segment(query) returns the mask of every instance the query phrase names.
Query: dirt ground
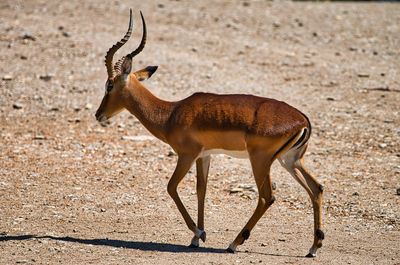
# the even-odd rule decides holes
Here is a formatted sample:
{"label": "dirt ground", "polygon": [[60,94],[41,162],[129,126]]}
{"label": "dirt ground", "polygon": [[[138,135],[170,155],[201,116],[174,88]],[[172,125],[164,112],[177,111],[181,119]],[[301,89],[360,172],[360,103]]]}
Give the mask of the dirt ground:
{"label": "dirt ground", "polygon": [[[400,5],[393,3],[297,3],[282,1],[102,1],[42,1],[2,0],[0,7],[0,264],[369,264],[400,264],[400,152]],[[326,239],[316,258],[303,258],[312,243],[312,210],[308,194],[276,163],[273,167],[273,179],[276,184],[276,200],[235,255],[223,252],[249,218],[257,203],[249,162],[220,155],[212,158],[205,212],[207,240],[199,249],[187,249],[192,235],[165,189],[177,159],[170,147],[151,136],[135,118],[125,111],[103,126],[95,120],[94,113],[104,93],[106,74],[103,59],[108,48],[123,36],[127,28],[129,7],[133,7],[135,29],[131,40],[116,56],[121,56],[137,47],[141,34],[139,9],[143,11],[148,27],[147,47],[134,61],[135,70],[150,65],[159,65],[158,71],[145,84],[155,95],[168,100],[177,100],[199,91],[222,93],[249,93],[283,100],[305,112],[311,119],[313,131],[305,163],[325,186],[324,218]],[[193,218],[197,218],[194,168],[178,187],[181,197]]]}

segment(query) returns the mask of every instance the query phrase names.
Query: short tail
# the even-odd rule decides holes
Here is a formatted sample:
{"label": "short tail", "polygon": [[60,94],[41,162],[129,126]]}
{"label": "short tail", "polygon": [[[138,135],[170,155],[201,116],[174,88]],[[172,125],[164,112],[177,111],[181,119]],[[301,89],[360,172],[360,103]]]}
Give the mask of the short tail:
{"label": "short tail", "polygon": [[312,127],[308,117],[302,113],[302,114],[305,118],[307,120],[308,126],[303,128],[303,129],[293,136],[275,153],[274,158],[277,158],[281,155],[292,149],[298,149],[306,145],[310,138],[311,137]]}
{"label": "short tail", "polygon": [[305,118],[307,120],[308,126],[306,129],[305,127],[303,133],[301,136],[293,146],[292,148],[296,148],[297,149],[305,145],[309,140],[311,136],[312,128],[312,127],[311,123],[309,119],[306,115],[302,113],[302,114]]}

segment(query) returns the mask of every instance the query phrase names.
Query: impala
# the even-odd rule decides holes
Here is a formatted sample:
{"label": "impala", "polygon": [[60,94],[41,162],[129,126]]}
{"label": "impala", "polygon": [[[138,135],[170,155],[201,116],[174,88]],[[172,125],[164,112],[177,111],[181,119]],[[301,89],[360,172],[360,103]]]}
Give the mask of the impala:
{"label": "impala", "polygon": [[[207,93],[196,93],[180,101],[170,102],[159,99],[148,90],[140,81],[147,79],[156,71],[157,66],[150,66],[132,73],[132,59],[144,49],[147,34],[145,21],[140,11],[143,28],[143,36],[137,49],[123,57],[113,65],[113,54],[129,40],[132,30],[132,10],[131,10],[128,30],[124,37],[109,49],[105,57],[105,63],[108,75],[105,87],[105,95],[96,113],[97,121],[105,121],[125,109],[132,113],[153,135],[171,146],[178,156],[177,165],[168,184],[167,190],[183,217],[187,226],[194,234],[189,247],[199,247],[199,238],[205,243],[206,235],[204,228],[204,204],[210,160],[210,155],[222,153],[237,157],[249,157],[259,195],[256,209],[248,221],[226,251],[232,253],[249,238],[252,229],[275,200],[273,193],[270,174],[271,164],[277,159],[280,163],[303,187],[311,198],[314,214],[314,242],[306,257],[315,257],[317,249],[321,247],[324,236],[322,229],[322,215],[321,211],[323,186],[305,169],[303,159],[311,133],[311,125],[309,120],[303,113],[283,102],[272,99],[242,94],[232,94],[222,95]],[[188,213],[177,192],[177,187],[195,161],[197,177],[198,216],[197,225]]]}

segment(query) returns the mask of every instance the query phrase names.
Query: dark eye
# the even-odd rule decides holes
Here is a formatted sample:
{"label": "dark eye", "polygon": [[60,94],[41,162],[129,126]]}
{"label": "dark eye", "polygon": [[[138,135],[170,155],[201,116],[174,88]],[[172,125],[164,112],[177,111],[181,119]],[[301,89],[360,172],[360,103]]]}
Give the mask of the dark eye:
{"label": "dark eye", "polygon": [[107,80],[106,85],[106,91],[109,92],[112,90],[113,86],[113,82],[111,80]]}

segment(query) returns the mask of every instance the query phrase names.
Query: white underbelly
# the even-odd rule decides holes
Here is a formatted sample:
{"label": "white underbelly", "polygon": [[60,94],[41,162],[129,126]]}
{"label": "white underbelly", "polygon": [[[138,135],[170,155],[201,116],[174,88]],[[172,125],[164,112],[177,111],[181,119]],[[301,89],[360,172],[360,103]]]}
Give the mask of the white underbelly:
{"label": "white underbelly", "polygon": [[247,150],[240,151],[236,150],[215,149],[210,149],[208,150],[204,150],[200,153],[198,157],[205,157],[214,154],[222,154],[227,155],[232,157],[244,159],[249,157]]}

